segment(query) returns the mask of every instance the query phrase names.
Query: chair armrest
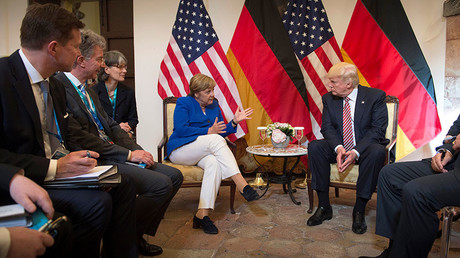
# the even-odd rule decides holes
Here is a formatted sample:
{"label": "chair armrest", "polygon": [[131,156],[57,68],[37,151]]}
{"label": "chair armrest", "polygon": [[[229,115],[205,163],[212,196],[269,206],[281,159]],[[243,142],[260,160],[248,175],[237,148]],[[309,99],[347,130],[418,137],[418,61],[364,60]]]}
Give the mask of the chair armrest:
{"label": "chair armrest", "polygon": [[391,140],[389,144],[387,144],[386,148],[385,146],[386,152],[386,164],[390,164],[390,154],[392,150],[395,146],[396,142],[396,138],[395,138]]}
{"label": "chair armrest", "polygon": [[161,163],[162,163],[163,159],[163,151],[164,147],[167,142],[167,137],[165,136],[160,140],[160,144],[159,142],[157,149],[158,157],[158,162]]}

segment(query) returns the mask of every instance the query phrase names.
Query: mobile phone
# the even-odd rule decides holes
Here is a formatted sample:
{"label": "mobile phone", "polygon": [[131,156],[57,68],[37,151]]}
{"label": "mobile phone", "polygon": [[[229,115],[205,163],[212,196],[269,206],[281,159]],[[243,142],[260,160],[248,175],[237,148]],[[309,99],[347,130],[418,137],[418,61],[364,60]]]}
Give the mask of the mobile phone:
{"label": "mobile phone", "polygon": [[146,164],[144,163],[138,163],[130,162],[126,161],[125,163],[129,165],[137,166],[138,167],[142,168],[146,168]]}
{"label": "mobile phone", "polygon": [[50,221],[39,207],[35,212],[31,214],[32,220],[32,224],[30,227],[31,229],[38,230],[42,227],[47,223],[51,221],[51,219]]}

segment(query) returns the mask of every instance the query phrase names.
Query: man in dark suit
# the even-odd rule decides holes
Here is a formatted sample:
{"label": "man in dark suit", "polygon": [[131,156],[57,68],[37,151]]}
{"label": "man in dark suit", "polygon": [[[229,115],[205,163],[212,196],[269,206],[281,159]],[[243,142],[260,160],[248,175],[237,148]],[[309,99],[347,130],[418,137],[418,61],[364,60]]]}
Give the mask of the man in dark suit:
{"label": "man in dark suit", "polygon": [[[84,25],[72,14],[64,9],[52,4],[34,5],[28,9],[21,26],[21,48],[10,56],[0,59],[0,138],[0,163],[10,164],[24,169],[26,176],[39,184],[57,178],[74,176],[86,173],[96,165],[97,160],[87,157],[87,151],[72,152],[59,159],[54,154],[58,150],[62,153],[66,152],[65,148],[68,138],[67,122],[72,119],[66,112],[65,89],[59,81],[49,77],[57,71],[70,71],[74,61],[79,53],[80,30]],[[97,190],[47,190],[56,210],[65,214],[72,220],[74,236],[72,254],[76,257],[100,257],[100,240],[104,235],[104,251],[110,257],[137,257],[137,249],[135,244],[134,205],[135,195],[131,178],[123,177],[122,183],[117,187],[107,191]],[[92,157],[98,157],[99,153],[88,151]],[[2,178],[11,177],[7,174],[2,174]]]}
{"label": "man in dark suit", "polygon": [[388,113],[385,101],[386,93],[378,89],[360,86],[356,67],[350,63],[341,62],[332,66],[328,73],[330,92],[325,94],[322,98],[323,108],[321,131],[325,139],[312,141],[309,145],[309,156],[308,161],[312,174],[312,187],[317,192],[319,203],[317,210],[307,221],[307,225],[314,226],[332,218],[332,210],[329,199],[330,163],[336,163],[340,173],[346,170],[351,163],[359,163],[359,174],[357,182],[356,200],[353,212],[353,218],[352,231],[358,234],[363,234],[367,229],[364,215],[365,207],[376,188],[378,173],[384,164],[385,154],[385,146],[389,141],[384,138],[388,121]]}
{"label": "man in dark suit", "polygon": [[376,230],[376,234],[389,238],[389,247],[382,252],[378,257],[427,257],[438,232],[439,222],[436,212],[446,206],[460,206],[460,115],[449,130],[443,144],[436,148],[437,152],[431,159],[425,159],[420,161],[396,163],[386,166],[380,171],[378,184]]}
{"label": "man in dark suit", "polygon": [[[162,253],[161,247],[147,243],[142,234],[155,235],[156,231],[165,212],[170,202],[182,184],[183,178],[182,173],[176,169],[153,161],[153,156],[133,141],[117,122],[107,115],[101,106],[98,98],[94,91],[85,85],[87,80],[96,78],[98,72],[103,65],[103,50],[105,46],[105,41],[103,37],[89,30],[82,30],[82,42],[80,49],[82,54],[78,56],[71,72],[67,73],[60,73],[54,77],[60,80],[65,86],[67,94],[67,106],[77,123],[70,122],[69,127],[79,134],[71,135],[73,148],[75,150],[80,148],[93,150],[100,154],[99,164],[117,164],[121,173],[130,175],[134,180],[138,197],[136,201],[136,216],[139,252],[143,255],[150,256],[158,255]],[[144,163],[148,168],[139,168],[139,163]],[[136,164],[132,165],[126,164],[127,160]]]}

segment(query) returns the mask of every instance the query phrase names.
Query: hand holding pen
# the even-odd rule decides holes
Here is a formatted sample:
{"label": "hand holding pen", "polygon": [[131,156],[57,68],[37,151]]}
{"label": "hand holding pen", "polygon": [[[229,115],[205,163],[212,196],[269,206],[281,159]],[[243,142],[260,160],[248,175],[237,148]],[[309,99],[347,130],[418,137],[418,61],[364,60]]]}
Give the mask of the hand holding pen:
{"label": "hand holding pen", "polygon": [[99,154],[97,152],[86,150],[78,151],[72,152],[65,156],[57,160],[57,168],[55,178],[62,178],[80,175],[86,173],[97,165],[97,160],[95,159],[99,157]]}

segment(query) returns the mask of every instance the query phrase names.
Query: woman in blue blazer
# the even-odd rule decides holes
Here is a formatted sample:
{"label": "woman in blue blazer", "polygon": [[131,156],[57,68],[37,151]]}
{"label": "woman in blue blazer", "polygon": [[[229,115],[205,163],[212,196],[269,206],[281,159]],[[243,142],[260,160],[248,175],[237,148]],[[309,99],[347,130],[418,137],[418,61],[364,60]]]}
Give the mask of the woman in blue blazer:
{"label": "woman in blue blazer", "polygon": [[167,144],[167,157],[174,163],[186,165],[197,165],[204,169],[199,206],[193,220],[193,228],[203,228],[204,232],[210,234],[217,234],[218,230],[209,217],[209,213],[214,207],[215,200],[222,180],[230,177],[235,183],[239,191],[248,202],[259,199],[257,192],[249,186],[241,174],[236,161],[224,138],[228,135],[236,132],[236,127],[239,122],[248,119],[253,112],[251,108],[242,111],[238,108],[231,122],[225,124],[217,101],[214,97],[214,89],[216,82],[211,78],[202,74],[196,74],[190,81],[190,94],[186,97],[182,97],[177,100],[174,116],[174,130]]}

